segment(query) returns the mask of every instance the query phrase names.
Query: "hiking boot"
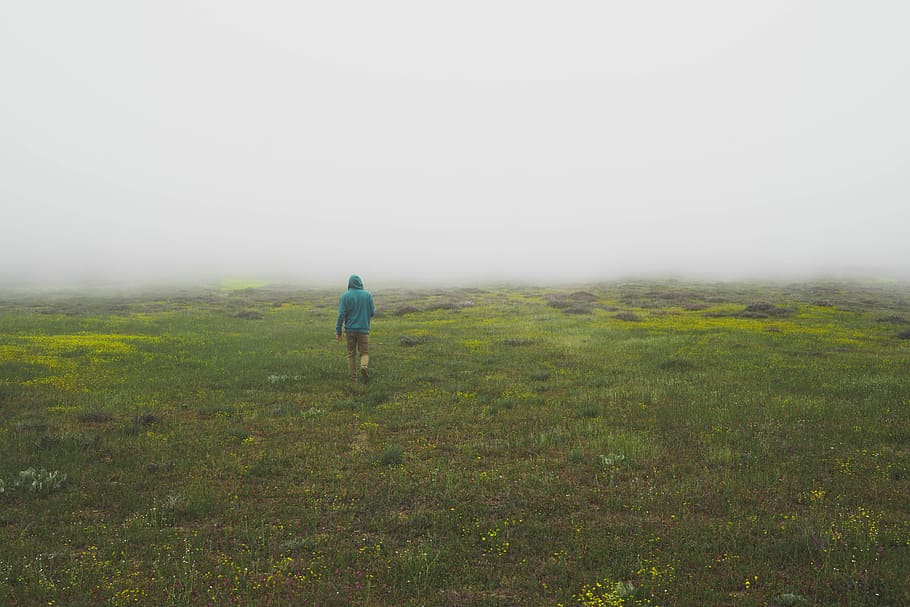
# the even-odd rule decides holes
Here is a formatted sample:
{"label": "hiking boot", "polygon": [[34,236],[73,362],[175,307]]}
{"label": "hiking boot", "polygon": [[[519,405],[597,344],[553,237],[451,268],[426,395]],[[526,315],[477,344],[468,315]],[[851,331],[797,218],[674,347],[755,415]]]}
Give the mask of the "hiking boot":
{"label": "hiking boot", "polygon": [[360,370],[361,379],[363,383],[368,383],[369,381],[369,372],[367,367],[361,367]]}

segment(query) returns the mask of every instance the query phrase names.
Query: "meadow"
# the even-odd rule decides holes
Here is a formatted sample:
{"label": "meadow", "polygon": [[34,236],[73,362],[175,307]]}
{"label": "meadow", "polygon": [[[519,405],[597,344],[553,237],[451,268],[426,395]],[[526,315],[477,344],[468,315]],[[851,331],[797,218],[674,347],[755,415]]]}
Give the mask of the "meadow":
{"label": "meadow", "polygon": [[318,606],[609,606],[910,605],[910,286],[893,283],[732,284],[626,281],[571,288],[521,287],[374,290],[378,312],[371,337],[371,383],[349,384],[344,349],[333,337],[339,291],[282,287],[187,289],[116,293],[0,293],[0,605]]}

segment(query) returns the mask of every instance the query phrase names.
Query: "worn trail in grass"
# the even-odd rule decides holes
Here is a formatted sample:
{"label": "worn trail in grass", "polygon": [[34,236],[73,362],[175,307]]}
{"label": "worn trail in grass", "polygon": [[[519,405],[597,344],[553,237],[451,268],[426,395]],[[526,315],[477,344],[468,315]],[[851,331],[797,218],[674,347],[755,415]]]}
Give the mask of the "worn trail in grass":
{"label": "worn trail in grass", "polygon": [[337,293],[270,288],[126,295],[0,295],[0,603],[15,605],[697,605],[896,605],[910,603],[910,339],[910,291],[900,285],[721,285],[631,282],[566,289],[537,288],[374,291],[380,315],[374,322],[370,385],[347,386],[343,349],[333,339]]}

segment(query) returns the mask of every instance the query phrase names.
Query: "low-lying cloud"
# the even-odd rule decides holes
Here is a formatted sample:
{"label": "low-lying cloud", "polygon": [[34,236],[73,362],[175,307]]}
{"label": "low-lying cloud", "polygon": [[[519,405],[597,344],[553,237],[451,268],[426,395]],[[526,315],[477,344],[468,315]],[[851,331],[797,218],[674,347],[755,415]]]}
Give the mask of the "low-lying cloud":
{"label": "low-lying cloud", "polygon": [[905,3],[848,4],[771,2],[749,7],[720,3],[642,5],[475,3],[446,7],[417,3],[323,5],[173,4],[58,5],[53,12],[23,2],[4,8],[0,26],[0,76],[5,84],[0,106],[0,284],[200,281],[235,275],[320,284],[357,272],[384,282],[561,281],[592,280],[639,274],[727,278],[835,275],[910,279],[910,241],[903,233],[910,220],[910,122],[908,118],[910,45],[902,27],[910,13]]}

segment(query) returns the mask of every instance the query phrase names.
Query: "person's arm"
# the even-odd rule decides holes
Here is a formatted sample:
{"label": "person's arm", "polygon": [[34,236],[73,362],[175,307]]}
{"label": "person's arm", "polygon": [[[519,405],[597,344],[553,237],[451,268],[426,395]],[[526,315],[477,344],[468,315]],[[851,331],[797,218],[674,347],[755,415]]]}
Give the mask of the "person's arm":
{"label": "person's arm", "polygon": [[345,312],[343,300],[339,300],[338,315],[336,323],[336,340],[341,341],[342,328],[345,318]]}
{"label": "person's arm", "polygon": [[371,293],[369,300],[369,313],[371,319],[373,317],[375,312],[374,301],[372,294]]}

